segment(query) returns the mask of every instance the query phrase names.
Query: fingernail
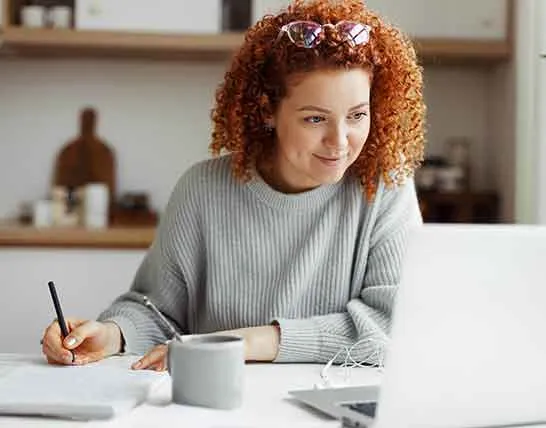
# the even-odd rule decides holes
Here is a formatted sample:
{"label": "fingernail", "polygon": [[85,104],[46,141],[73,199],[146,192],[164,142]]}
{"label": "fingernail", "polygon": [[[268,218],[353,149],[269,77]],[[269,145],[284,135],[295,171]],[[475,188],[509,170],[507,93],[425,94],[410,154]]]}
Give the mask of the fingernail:
{"label": "fingernail", "polygon": [[142,366],[142,362],[140,360],[136,362],[133,366],[133,368],[138,369]]}
{"label": "fingernail", "polygon": [[77,341],[76,338],[72,337],[68,337],[65,342],[67,346],[73,346],[76,342]]}
{"label": "fingernail", "polygon": [[73,354],[71,353],[64,353],[63,356],[64,361],[70,363],[74,362],[73,361]]}

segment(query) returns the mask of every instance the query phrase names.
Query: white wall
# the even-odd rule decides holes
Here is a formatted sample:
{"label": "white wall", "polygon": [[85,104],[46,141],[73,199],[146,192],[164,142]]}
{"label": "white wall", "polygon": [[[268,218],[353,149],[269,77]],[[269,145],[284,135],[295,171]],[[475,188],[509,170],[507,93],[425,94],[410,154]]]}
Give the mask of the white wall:
{"label": "white wall", "polygon": [[39,341],[46,326],[56,317],[47,284],[51,280],[55,282],[65,317],[80,317],[86,319],[93,319],[110,304],[115,297],[128,290],[137,269],[144,255],[144,251],[42,250],[32,250],[0,249],[0,272],[2,272],[2,297],[0,301],[0,352],[40,353]]}
{"label": "white wall", "polygon": [[[10,184],[0,186],[0,218],[13,215],[20,202],[45,196],[50,180],[55,154],[64,143],[77,133],[78,110],[87,104],[97,106],[99,113],[99,132],[117,152],[118,166],[119,191],[144,190],[150,192],[154,205],[161,209],[178,177],[193,162],[208,157],[211,126],[209,116],[213,103],[213,94],[227,64],[209,64],[99,60],[38,60],[20,59],[0,62],[0,182]],[[429,152],[440,153],[446,138],[453,136],[469,136],[474,142],[477,185],[488,186],[486,141],[487,71],[473,68],[429,68],[426,72],[426,97],[429,113]]]}
{"label": "white wall", "polygon": [[471,150],[473,172],[472,177],[473,185],[480,189],[492,187],[491,170],[493,166],[488,155],[488,147],[489,143],[487,126],[488,96],[487,84],[491,72],[487,68],[473,67],[455,67],[428,67],[425,71],[425,98],[428,114],[427,122],[428,130],[428,141],[427,152],[432,155],[440,155],[444,154],[446,140],[451,137],[468,137],[472,143]]}
{"label": "white wall", "polygon": [[76,134],[78,129],[78,111],[85,105],[97,106],[99,114],[99,134],[109,142],[117,154],[119,187],[121,191],[142,189],[150,192],[154,204],[159,208],[164,205],[177,178],[189,165],[208,156],[208,147],[211,127],[209,117],[214,91],[223,74],[225,64],[207,64],[123,61],[33,60],[1,60],[0,65],[0,183],[4,183],[0,188],[0,218],[12,215],[20,202],[45,196],[50,182],[55,155],[62,145]]}

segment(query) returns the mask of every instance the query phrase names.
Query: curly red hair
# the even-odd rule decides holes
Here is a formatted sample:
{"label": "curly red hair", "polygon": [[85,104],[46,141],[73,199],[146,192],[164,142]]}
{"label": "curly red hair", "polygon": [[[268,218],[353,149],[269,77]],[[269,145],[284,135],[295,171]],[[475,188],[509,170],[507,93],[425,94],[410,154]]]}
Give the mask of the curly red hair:
{"label": "curly red hair", "polygon": [[[410,40],[397,29],[384,22],[378,15],[367,9],[362,0],[329,1],[325,0],[296,0],[278,15],[267,15],[247,31],[243,45],[233,59],[231,66],[216,93],[216,105],[211,114],[214,126],[210,148],[214,156],[218,155],[224,150],[233,154],[233,172],[237,178],[248,180],[257,160],[275,145],[275,136],[265,125],[267,120],[273,116],[280,101],[286,95],[288,76],[323,69],[347,69],[363,67],[371,71],[371,122],[370,133],[362,151],[350,170],[359,177],[368,200],[374,197],[380,177],[389,187],[413,174],[423,158],[425,105],[423,99],[422,69],[418,64],[415,51]],[[368,44],[355,46],[343,42],[334,31],[328,32],[325,40],[316,47],[309,49],[297,47],[285,37],[276,40],[282,26],[296,20],[307,20],[325,24],[345,20],[359,22],[371,26],[371,36]]]}

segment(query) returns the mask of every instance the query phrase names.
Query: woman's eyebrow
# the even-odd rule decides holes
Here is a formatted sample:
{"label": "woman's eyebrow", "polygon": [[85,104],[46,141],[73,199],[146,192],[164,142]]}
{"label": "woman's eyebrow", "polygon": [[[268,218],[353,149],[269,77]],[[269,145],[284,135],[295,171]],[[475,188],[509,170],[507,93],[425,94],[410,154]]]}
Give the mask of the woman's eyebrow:
{"label": "woman's eyebrow", "polygon": [[351,111],[363,108],[364,107],[368,107],[370,103],[368,102],[363,102],[351,108],[349,111]]}
{"label": "woman's eyebrow", "polygon": [[[331,111],[325,108],[313,105],[306,105],[297,109],[297,111],[316,111],[328,114],[332,112]],[[366,101],[359,104],[349,109],[349,111],[357,110],[358,109],[369,106],[370,103]]]}
{"label": "woman's eyebrow", "polygon": [[331,111],[327,109],[321,107],[310,105],[305,105],[305,106],[298,108],[297,111],[316,111],[326,113],[331,113]]}

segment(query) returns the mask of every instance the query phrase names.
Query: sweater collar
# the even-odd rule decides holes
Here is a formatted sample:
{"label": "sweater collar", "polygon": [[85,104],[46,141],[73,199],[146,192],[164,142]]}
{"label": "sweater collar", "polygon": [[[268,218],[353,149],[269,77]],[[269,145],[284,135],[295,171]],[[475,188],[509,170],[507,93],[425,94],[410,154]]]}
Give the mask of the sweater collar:
{"label": "sweater collar", "polygon": [[254,168],[252,177],[246,184],[249,190],[261,201],[274,208],[284,210],[310,210],[321,206],[335,194],[341,186],[346,177],[342,178],[339,182],[332,184],[326,184],[305,192],[290,194],[280,192],[272,188],[261,176]]}

